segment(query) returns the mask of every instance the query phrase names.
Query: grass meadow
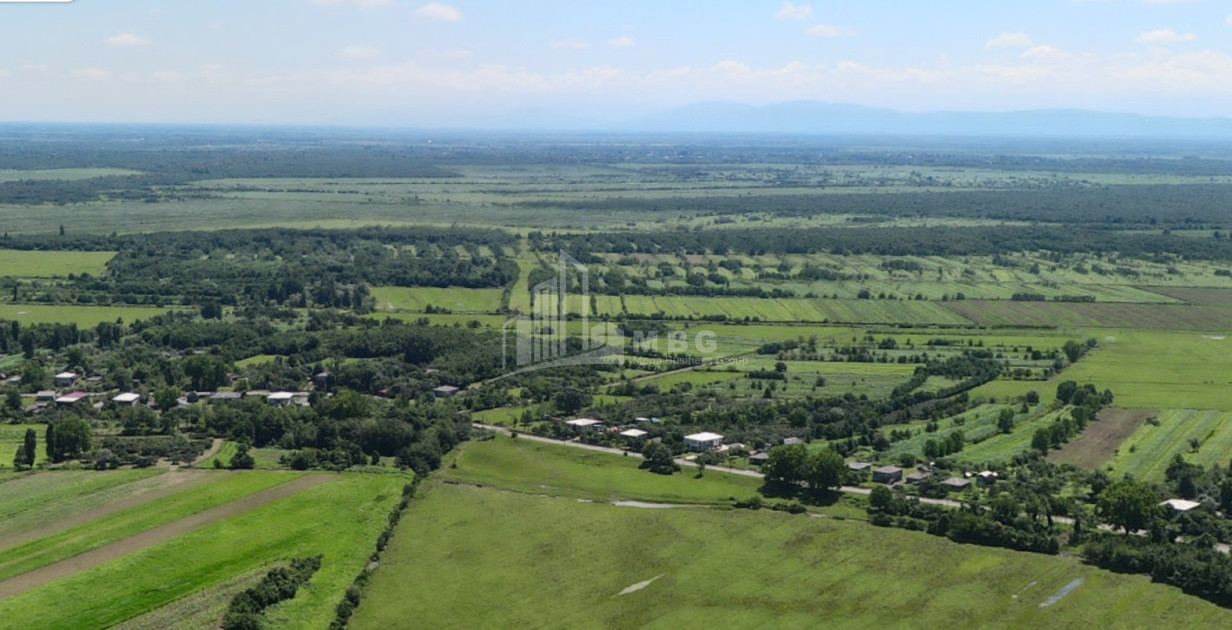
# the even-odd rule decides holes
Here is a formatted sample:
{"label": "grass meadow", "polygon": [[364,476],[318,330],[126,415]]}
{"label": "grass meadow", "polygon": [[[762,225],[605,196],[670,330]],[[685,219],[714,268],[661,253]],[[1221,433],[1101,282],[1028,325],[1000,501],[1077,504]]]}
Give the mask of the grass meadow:
{"label": "grass meadow", "polygon": [[155,307],[123,306],[86,306],[31,304],[19,304],[0,302],[0,320],[17,321],[24,325],[48,323],[76,324],[81,327],[93,327],[102,322],[113,322],[120,318],[126,323],[146,319],[166,312],[170,309]]}
{"label": "grass meadow", "polygon": [[[860,521],[785,515],[779,512],[707,509],[638,509],[502,490],[432,483],[424,487],[402,521],[350,627],[359,630],[405,627],[468,628],[810,628],[933,627],[957,622],[972,627],[1027,628],[1054,627],[1217,627],[1232,623],[1232,613],[1140,576],[1114,574],[1083,565],[1078,559],[963,545],[917,532],[877,528]],[[1048,598],[1076,580],[1082,585],[1055,605],[1043,606]]]}
{"label": "grass meadow", "polygon": [[83,274],[100,275],[105,271],[107,263],[115,256],[115,252],[57,251],[32,251],[0,249],[0,276],[8,276],[28,278],[59,278],[66,277],[70,274]]}
{"label": "grass meadow", "polygon": [[500,311],[502,290],[498,289],[440,288],[428,287],[409,288],[405,287],[372,287],[372,293],[379,311],[399,311],[424,312],[428,306],[447,309],[456,312],[471,312],[488,313]]}
{"label": "grass meadow", "polygon": [[1232,381],[1232,340],[1223,335],[1183,332],[1108,330],[1093,333],[1100,343],[1100,348],[1063,372],[1064,379],[1095,383],[1101,390],[1110,389],[1115,396],[1115,405],[1123,408],[1232,410],[1232,397],[1228,394]]}

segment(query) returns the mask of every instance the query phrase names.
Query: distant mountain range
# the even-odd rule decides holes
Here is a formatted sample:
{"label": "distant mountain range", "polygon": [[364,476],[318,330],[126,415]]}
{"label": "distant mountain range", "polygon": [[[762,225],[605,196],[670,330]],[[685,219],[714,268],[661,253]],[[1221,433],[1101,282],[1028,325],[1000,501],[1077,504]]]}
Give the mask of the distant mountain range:
{"label": "distant mountain range", "polygon": [[887,109],[809,101],[800,101],[761,106],[732,103],[701,103],[670,109],[607,126],[600,126],[597,130],[663,132],[837,134],[872,135],[999,136],[1003,135],[1112,137],[1123,136],[1177,137],[1232,137],[1232,118],[1184,118],[1063,109],[1031,110],[1007,112],[974,112],[950,111],[911,113]]}

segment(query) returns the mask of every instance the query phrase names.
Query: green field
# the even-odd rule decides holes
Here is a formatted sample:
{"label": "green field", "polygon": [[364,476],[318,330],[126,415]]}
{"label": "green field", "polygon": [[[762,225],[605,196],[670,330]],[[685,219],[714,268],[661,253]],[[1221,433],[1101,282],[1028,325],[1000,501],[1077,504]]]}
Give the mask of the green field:
{"label": "green field", "polygon": [[946,303],[949,309],[981,326],[1000,327],[1014,326],[1101,327],[1207,331],[1224,331],[1232,317],[1232,309],[1220,306],[1173,304],[1076,303],[996,301],[965,301]]}
{"label": "green field", "polygon": [[115,252],[53,251],[25,251],[0,249],[0,276],[8,276],[30,278],[49,278],[66,277],[71,274],[81,274],[86,273],[97,276],[105,271],[107,263],[115,256]]}
{"label": "green field", "polygon": [[[1165,470],[1176,454],[1183,454],[1186,460],[1209,467],[1215,465],[1227,466],[1232,452],[1232,412],[1168,409],[1154,416],[1157,425],[1149,421],[1140,427],[1122,443],[1116,454],[1104,464],[1117,477],[1128,473],[1138,478],[1163,483]],[[1194,453],[1189,441],[1196,438],[1200,443],[1198,451]]]}
{"label": "green field", "polygon": [[[350,627],[359,630],[405,627],[409,618],[419,627],[448,628],[526,627],[545,628],[873,628],[932,627],[959,622],[968,627],[1028,628],[1051,627],[1222,627],[1232,622],[1232,613],[1139,576],[1113,574],[1083,565],[1079,560],[958,544],[922,533],[872,527],[864,523],[760,512],[701,509],[633,509],[482,488],[430,484],[411,505]],[[1082,585],[1053,606],[1041,604],[1076,579]],[[622,590],[650,580],[643,590],[621,595]]]}
{"label": "green field", "polygon": [[1229,394],[1229,387],[1232,383],[1232,342],[1222,334],[1112,330],[1091,332],[1099,341],[1100,347],[1063,373],[1065,380],[1094,383],[1102,390],[1106,388],[1113,392],[1116,406],[1126,408],[1155,408],[1208,409],[1232,411],[1232,398]]}
{"label": "green field", "polygon": [[837,299],[784,299],[630,295],[623,298],[623,312],[619,300],[607,299],[598,303],[601,314],[617,315],[624,314],[646,316],[662,313],[668,317],[700,319],[709,316],[721,316],[737,321],[746,319],[777,322],[854,323],[876,324],[897,323],[917,325],[969,325],[970,321],[937,303],[916,301]]}
{"label": "green field", "polygon": [[242,474],[211,472],[213,483],[188,487],[181,492],[88,522],[15,547],[0,549],[0,581],[40,568],[126,538],[141,532],[238,499],[268,488],[294,480],[299,475],[287,474]]}
{"label": "green field", "polygon": [[19,322],[24,325],[47,323],[77,324],[82,327],[92,327],[101,322],[113,322],[121,318],[126,324],[151,317],[167,312],[167,308],[127,306],[86,306],[0,303],[0,319]]}
{"label": "green field", "polygon": [[112,490],[116,488],[118,493],[127,493],[131,488],[120,488],[128,484],[159,475],[166,471],[156,469],[120,470],[104,472],[84,471],[60,471],[26,475],[5,483],[0,494],[0,535],[24,529],[32,529],[69,515],[77,508],[84,510],[94,506],[97,497],[113,498]]}
{"label": "green field", "polygon": [[[346,586],[367,562],[374,540],[385,524],[387,514],[398,499],[405,478],[397,475],[337,475],[332,481],[218,523],[0,601],[0,617],[7,626],[73,630],[107,627],[172,603],[181,598],[214,587],[285,558],[323,553],[325,562],[308,587],[293,600],[270,612],[269,628],[305,630],[326,627]],[[246,475],[284,475],[280,473],[242,473]],[[74,606],[61,605],[73,600]]]}
{"label": "green field", "polygon": [[399,311],[422,312],[429,306],[446,309],[456,312],[471,312],[488,313],[500,311],[502,289],[443,288],[425,287],[410,288],[404,287],[372,287],[372,293],[378,311]]}

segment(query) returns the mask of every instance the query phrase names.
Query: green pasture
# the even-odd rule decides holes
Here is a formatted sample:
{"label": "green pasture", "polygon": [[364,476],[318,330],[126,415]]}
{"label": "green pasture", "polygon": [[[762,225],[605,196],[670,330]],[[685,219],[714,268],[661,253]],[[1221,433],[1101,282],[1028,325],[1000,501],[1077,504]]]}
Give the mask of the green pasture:
{"label": "green pasture", "polygon": [[20,181],[72,181],[102,177],[117,177],[137,175],[142,173],[128,169],[96,167],[92,168],[31,169],[24,170],[0,169],[0,183]]}
{"label": "green pasture", "polygon": [[1091,333],[1100,341],[1100,348],[1085,357],[1063,373],[1064,380],[1094,383],[1100,390],[1110,389],[1115,396],[1114,405],[1126,408],[1167,408],[1206,409],[1232,411],[1232,398],[1229,393],[1232,382],[1232,340],[1222,334],[1208,334],[1193,332],[1106,330]]}
{"label": "green pasture", "polygon": [[456,467],[442,469],[444,479],[453,482],[496,486],[526,492],[599,500],[633,499],[695,504],[727,503],[730,497],[745,498],[754,494],[761,484],[760,479],[710,472],[698,480],[690,470],[671,476],[656,475],[639,469],[640,459],[498,435],[494,440],[467,442],[456,460]]}
{"label": "green pasture", "polygon": [[[521,627],[550,628],[905,628],[961,623],[973,627],[1024,628],[1055,627],[1219,627],[1232,622],[1232,612],[1138,576],[1116,574],[1083,565],[1080,560],[953,543],[924,533],[873,527],[860,521],[811,518],[767,511],[627,508],[482,488],[430,484],[411,505],[350,627],[359,630],[403,627],[408,618],[427,628]],[[1075,580],[1082,585],[1053,605],[1042,604]],[[645,588],[621,595],[636,584]]]}

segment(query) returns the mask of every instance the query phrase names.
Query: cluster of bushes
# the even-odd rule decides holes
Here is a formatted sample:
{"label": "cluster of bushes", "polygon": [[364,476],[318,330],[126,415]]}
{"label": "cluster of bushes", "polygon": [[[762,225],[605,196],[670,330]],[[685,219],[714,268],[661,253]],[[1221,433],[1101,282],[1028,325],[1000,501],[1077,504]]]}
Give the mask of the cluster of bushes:
{"label": "cluster of bushes", "polygon": [[1181,544],[1156,542],[1139,536],[1118,536],[1104,535],[1083,547],[1083,558],[1094,565],[1117,572],[1149,575],[1154,581],[1177,586],[1187,593],[1209,600],[1223,606],[1232,606],[1232,557],[1218,551],[1208,544]]}
{"label": "cluster of bushes", "polygon": [[191,462],[203,453],[210,446],[210,439],[190,439],[180,435],[171,436],[105,437],[101,444],[102,449],[110,452],[121,465],[131,464],[140,467],[151,465],[159,459],[164,458],[174,462]]}
{"label": "cluster of bushes", "polygon": [[1058,538],[1049,530],[1036,525],[1029,518],[1022,516],[1016,502],[1003,501],[1009,508],[983,511],[978,508],[956,510],[895,496],[888,488],[879,485],[870,496],[869,506],[870,524],[923,531],[958,542],[1050,554],[1059,554],[1060,546]]}
{"label": "cluster of bushes", "polygon": [[785,501],[765,501],[760,495],[756,495],[748,499],[742,500],[737,500],[733,502],[733,507],[740,509],[758,510],[764,508],[776,511],[786,512],[792,514],[801,514],[807,512],[807,508],[797,500]]}
{"label": "cluster of bushes", "polygon": [[279,602],[293,598],[301,586],[307,583],[315,572],[320,569],[322,562],[322,555],[293,559],[288,567],[278,567],[273,569],[255,586],[242,592],[233,598],[224,617],[222,625],[223,630],[260,630],[263,626],[261,615],[265,609]]}

